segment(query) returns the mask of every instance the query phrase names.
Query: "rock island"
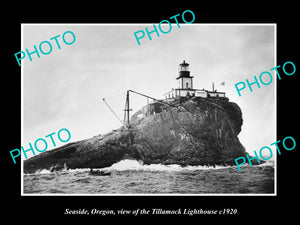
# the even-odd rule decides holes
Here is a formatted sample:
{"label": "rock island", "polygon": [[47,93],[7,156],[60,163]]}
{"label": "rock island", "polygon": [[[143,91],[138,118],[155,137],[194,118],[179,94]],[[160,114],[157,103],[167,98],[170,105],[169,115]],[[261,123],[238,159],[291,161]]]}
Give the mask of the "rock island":
{"label": "rock island", "polygon": [[131,90],[127,91],[126,114],[123,126],[106,134],[68,144],[45,152],[24,161],[24,173],[32,173],[41,169],[49,169],[54,167],[58,169],[66,168],[104,168],[125,159],[133,159],[140,160],[145,164],[178,164],[182,166],[193,165],[206,165],[210,166],[219,165],[235,165],[234,158],[245,156],[246,152],[238,137],[243,121],[241,109],[236,103],[229,101],[224,92],[210,91],[193,88],[193,76],[190,75],[189,64],[184,61],[179,66],[178,87],[165,94],[165,100],[155,99],[145,95],[154,101],[143,107],[130,117],[129,112],[129,92],[141,94]]}

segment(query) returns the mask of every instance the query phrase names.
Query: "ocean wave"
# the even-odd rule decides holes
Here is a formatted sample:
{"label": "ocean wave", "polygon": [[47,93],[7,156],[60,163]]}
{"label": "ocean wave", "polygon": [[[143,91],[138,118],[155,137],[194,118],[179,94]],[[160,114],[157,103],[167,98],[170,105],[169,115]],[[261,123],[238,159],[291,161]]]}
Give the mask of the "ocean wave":
{"label": "ocean wave", "polygon": [[90,170],[90,168],[77,168],[75,169],[67,169],[59,170],[51,172],[51,171],[47,169],[43,169],[35,171],[35,173],[27,173],[27,174],[25,173],[24,175],[36,175],[51,174],[55,174],[70,173],[70,172],[73,173],[77,172],[80,173],[85,172],[89,172]]}
{"label": "ocean wave", "polygon": [[266,166],[273,167],[274,169],[275,163],[273,160],[268,160],[270,161],[264,161],[266,162],[255,166],[262,167],[268,167]]}
{"label": "ocean wave", "polygon": [[[168,171],[172,172],[172,171],[176,172],[185,171],[208,170],[216,170],[220,169],[231,168],[235,166],[217,166],[219,165],[213,166],[183,166],[176,164],[165,165],[163,164],[154,164],[146,165],[141,161],[126,159],[125,159],[111,165],[111,166],[103,168],[94,168],[94,170],[111,171],[156,171],[160,172],[164,171],[168,172]],[[73,172],[82,173],[89,172],[91,168],[77,168],[75,169],[65,169],[58,171],[51,172],[50,170],[45,169],[39,170],[32,174],[25,174],[28,175],[48,174],[67,173],[75,173]]]}
{"label": "ocean wave", "polygon": [[184,167],[177,164],[164,165],[162,164],[156,164],[144,165],[142,161],[133,160],[127,159],[118,162],[114,164],[109,167],[103,168],[103,170],[114,171],[112,170],[119,171],[125,171],[129,170],[140,171],[182,171],[186,170],[190,171],[199,170],[208,170],[215,169],[213,170],[220,169],[229,168],[233,166],[184,166]]}

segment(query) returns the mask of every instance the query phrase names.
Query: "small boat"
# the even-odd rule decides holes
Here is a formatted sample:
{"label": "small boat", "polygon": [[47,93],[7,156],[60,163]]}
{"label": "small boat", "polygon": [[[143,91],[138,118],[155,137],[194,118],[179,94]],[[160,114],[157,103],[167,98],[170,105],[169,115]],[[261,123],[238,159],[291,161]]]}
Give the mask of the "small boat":
{"label": "small boat", "polygon": [[107,171],[100,170],[96,170],[94,171],[91,167],[90,173],[89,171],[89,175],[103,176],[107,176],[111,175],[111,172]]}

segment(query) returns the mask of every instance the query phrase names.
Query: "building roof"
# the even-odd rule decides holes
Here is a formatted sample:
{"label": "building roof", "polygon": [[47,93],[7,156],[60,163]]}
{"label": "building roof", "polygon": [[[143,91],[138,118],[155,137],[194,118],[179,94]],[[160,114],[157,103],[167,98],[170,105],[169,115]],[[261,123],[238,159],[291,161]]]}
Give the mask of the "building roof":
{"label": "building roof", "polygon": [[185,62],[185,60],[182,61],[184,62],[179,65],[182,66],[188,66],[189,64]]}

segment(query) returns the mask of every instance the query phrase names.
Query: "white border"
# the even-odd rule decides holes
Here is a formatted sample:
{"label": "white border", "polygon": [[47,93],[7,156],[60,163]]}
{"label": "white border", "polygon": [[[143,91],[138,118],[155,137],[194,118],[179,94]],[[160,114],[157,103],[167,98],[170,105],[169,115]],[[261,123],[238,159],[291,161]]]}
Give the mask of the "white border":
{"label": "white border", "polygon": [[[275,158],[274,159],[275,168],[274,169],[274,193],[267,194],[254,193],[256,194],[242,194],[238,193],[234,194],[221,193],[209,194],[54,194],[46,193],[48,194],[30,193],[24,193],[23,186],[23,176],[24,178],[23,169],[23,160],[24,156],[21,153],[21,196],[117,196],[179,196],[277,196],[277,154],[274,154]],[[75,23],[65,24],[43,23],[39,24],[33,23],[21,23],[21,50],[24,49],[23,42],[23,26],[29,25],[32,26],[41,26],[45,25],[50,26],[137,26],[152,25],[152,23],[132,23],[128,24],[110,23],[97,24],[89,23]],[[193,26],[197,25],[204,26],[274,26],[274,67],[277,66],[277,23],[228,23],[224,24],[214,23],[202,23],[204,24],[196,23],[190,24],[180,24],[180,26]],[[24,132],[23,127],[23,82],[24,62],[21,66],[21,146],[23,142],[23,136]],[[275,94],[275,136],[277,141],[277,79],[275,79],[275,86],[274,90]]]}

